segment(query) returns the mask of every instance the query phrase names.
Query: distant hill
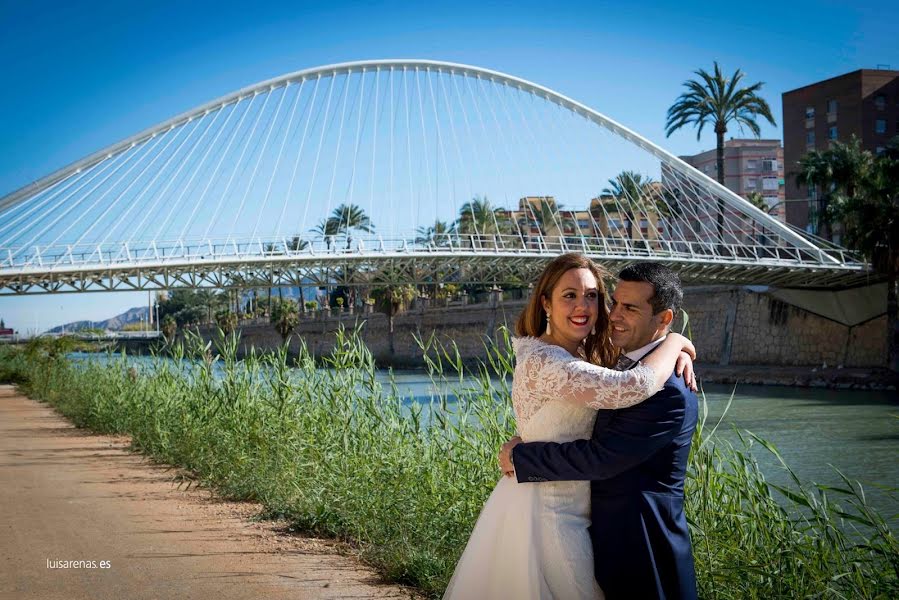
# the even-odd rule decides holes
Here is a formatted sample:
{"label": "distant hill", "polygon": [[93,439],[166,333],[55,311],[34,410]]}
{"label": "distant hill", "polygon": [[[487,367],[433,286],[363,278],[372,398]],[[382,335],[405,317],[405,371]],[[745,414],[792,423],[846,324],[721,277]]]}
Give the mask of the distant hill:
{"label": "distant hill", "polygon": [[76,321],[47,330],[51,333],[61,333],[64,331],[69,332],[93,328],[105,329],[114,331],[121,330],[124,325],[131,323],[135,323],[147,318],[149,311],[147,306],[135,307],[107,320],[99,321]]}

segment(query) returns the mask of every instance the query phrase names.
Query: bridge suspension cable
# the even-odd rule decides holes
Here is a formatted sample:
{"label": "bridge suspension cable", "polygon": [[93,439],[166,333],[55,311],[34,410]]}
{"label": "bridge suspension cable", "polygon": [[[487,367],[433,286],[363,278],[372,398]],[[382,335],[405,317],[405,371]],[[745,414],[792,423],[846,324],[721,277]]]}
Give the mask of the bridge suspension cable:
{"label": "bridge suspension cable", "polygon": [[[864,264],[842,248],[822,245],[756,207],[651,142],[605,116],[552,90],[508,75],[471,66],[424,60],[386,60],[345,63],[296,72],[236,91],[110,146],[0,199],[0,293],[134,289],[180,285],[242,285],[249,270],[267,269],[265,277],[274,282],[276,269],[290,279],[344,277],[349,285],[416,277],[414,264],[403,266],[402,256],[429,255],[430,274],[460,281],[482,280],[489,275],[519,281],[526,274],[522,265],[567,249],[581,250],[610,263],[653,259],[675,264],[696,281],[785,282],[792,285],[852,285],[870,276]],[[758,172],[760,182],[776,178],[776,168]],[[517,271],[492,266],[505,257]]]}

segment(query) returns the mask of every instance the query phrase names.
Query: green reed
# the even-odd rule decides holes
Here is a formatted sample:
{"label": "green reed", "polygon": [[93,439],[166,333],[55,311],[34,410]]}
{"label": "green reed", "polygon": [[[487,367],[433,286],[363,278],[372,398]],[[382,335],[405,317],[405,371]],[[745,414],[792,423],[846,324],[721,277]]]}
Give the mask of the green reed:
{"label": "green reed", "polygon": [[[453,391],[436,394],[429,407],[406,403],[392,381],[383,386],[377,379],[374,359],[355,332],[338,331],[335,351],[317,364],[305,346],[294,359],[285,350],[236,361],[237,337],[221,335],[214,345],[193,336],[141,369],[123,354],[110,362],[70,361],[51,348],[0,349],[0,380],[19,381],[30,396],[49,402],[77,424],[101,432],[130,434],[135,448],[159,461],[182,467],[196,481],[226,497],[260,502],[269,516],[286,516],[298,530],[348,540],[390,579],[417,586],[431,596],[441,595],[481,508],[499,478],[495,451],[515,431],[509,386],[513,369],[508,335],[489,345],[488,360],[472,371],[466,370],[458,349],[420,340],[435,389]],[[768,483],[752,453],[758,449],[776,454],[776,448],[748,432],[739,434],[737,447],[719,439],[704,417],[695,438],[687,484],[687,507],[702,598],[887,598],[899,595],[899,548],[886,522],[866,502],[861,485],[844,477],[841,487],[809,486],[794,478],[791,488]]]}

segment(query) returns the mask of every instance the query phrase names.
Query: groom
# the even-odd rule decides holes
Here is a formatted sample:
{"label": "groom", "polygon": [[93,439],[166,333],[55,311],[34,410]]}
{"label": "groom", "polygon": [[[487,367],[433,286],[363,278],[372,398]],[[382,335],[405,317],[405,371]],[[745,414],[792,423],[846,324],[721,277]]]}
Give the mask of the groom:
{"label": "groom", "polygon": [[[541,442],[523,443],[516,437],[503,445],[499,462],[504,473],[514,470],[519,482],[538,482],[554,480],[591,480],[592,523],[590,533],[594,550],[595,576],[607,599],[695,599],[697,595],[691,544],[684,509],[684,482],[691,442],[697,419],[697,398],[673,372],[660,392],[643,402],[627,409],[599,410],[591,439],[563,443]],[[611,300],[611,341],[625,352],[618,361],[618,369],[630,369],[662,342],[684,297],[678,275],[659,263],[638,263],[622,270]]]}

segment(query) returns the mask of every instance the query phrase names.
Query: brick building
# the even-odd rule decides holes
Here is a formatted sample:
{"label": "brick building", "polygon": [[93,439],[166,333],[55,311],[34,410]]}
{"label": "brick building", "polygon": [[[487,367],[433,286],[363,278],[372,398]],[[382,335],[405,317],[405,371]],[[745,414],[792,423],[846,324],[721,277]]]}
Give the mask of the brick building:
{"label": "brick building", "polygon": [[881,151],[892,137],[899,135],[899,71],[862,69],[783,93],[782,97],[786,188],[787,222],[815,234],[822,233],[821,213],[823,209],[820,190],[797,186],[795,178],[800,159],[810,150],[825,151],[835,139],[845,143],[854,135],[860,139],[863,148],[875,153]]}
{"label": "brick building", "polygon": [[[744,198],[754,192],[760,193],[764,198],[769,214],[782,221],[784,220],[784,150],[779,140],[763,139],[729,139],[724,143],[725,186]],[[681,159],[713,179],[717,180],[717,169],[716,150],[712,149],[692,156],[680,156]]]}

